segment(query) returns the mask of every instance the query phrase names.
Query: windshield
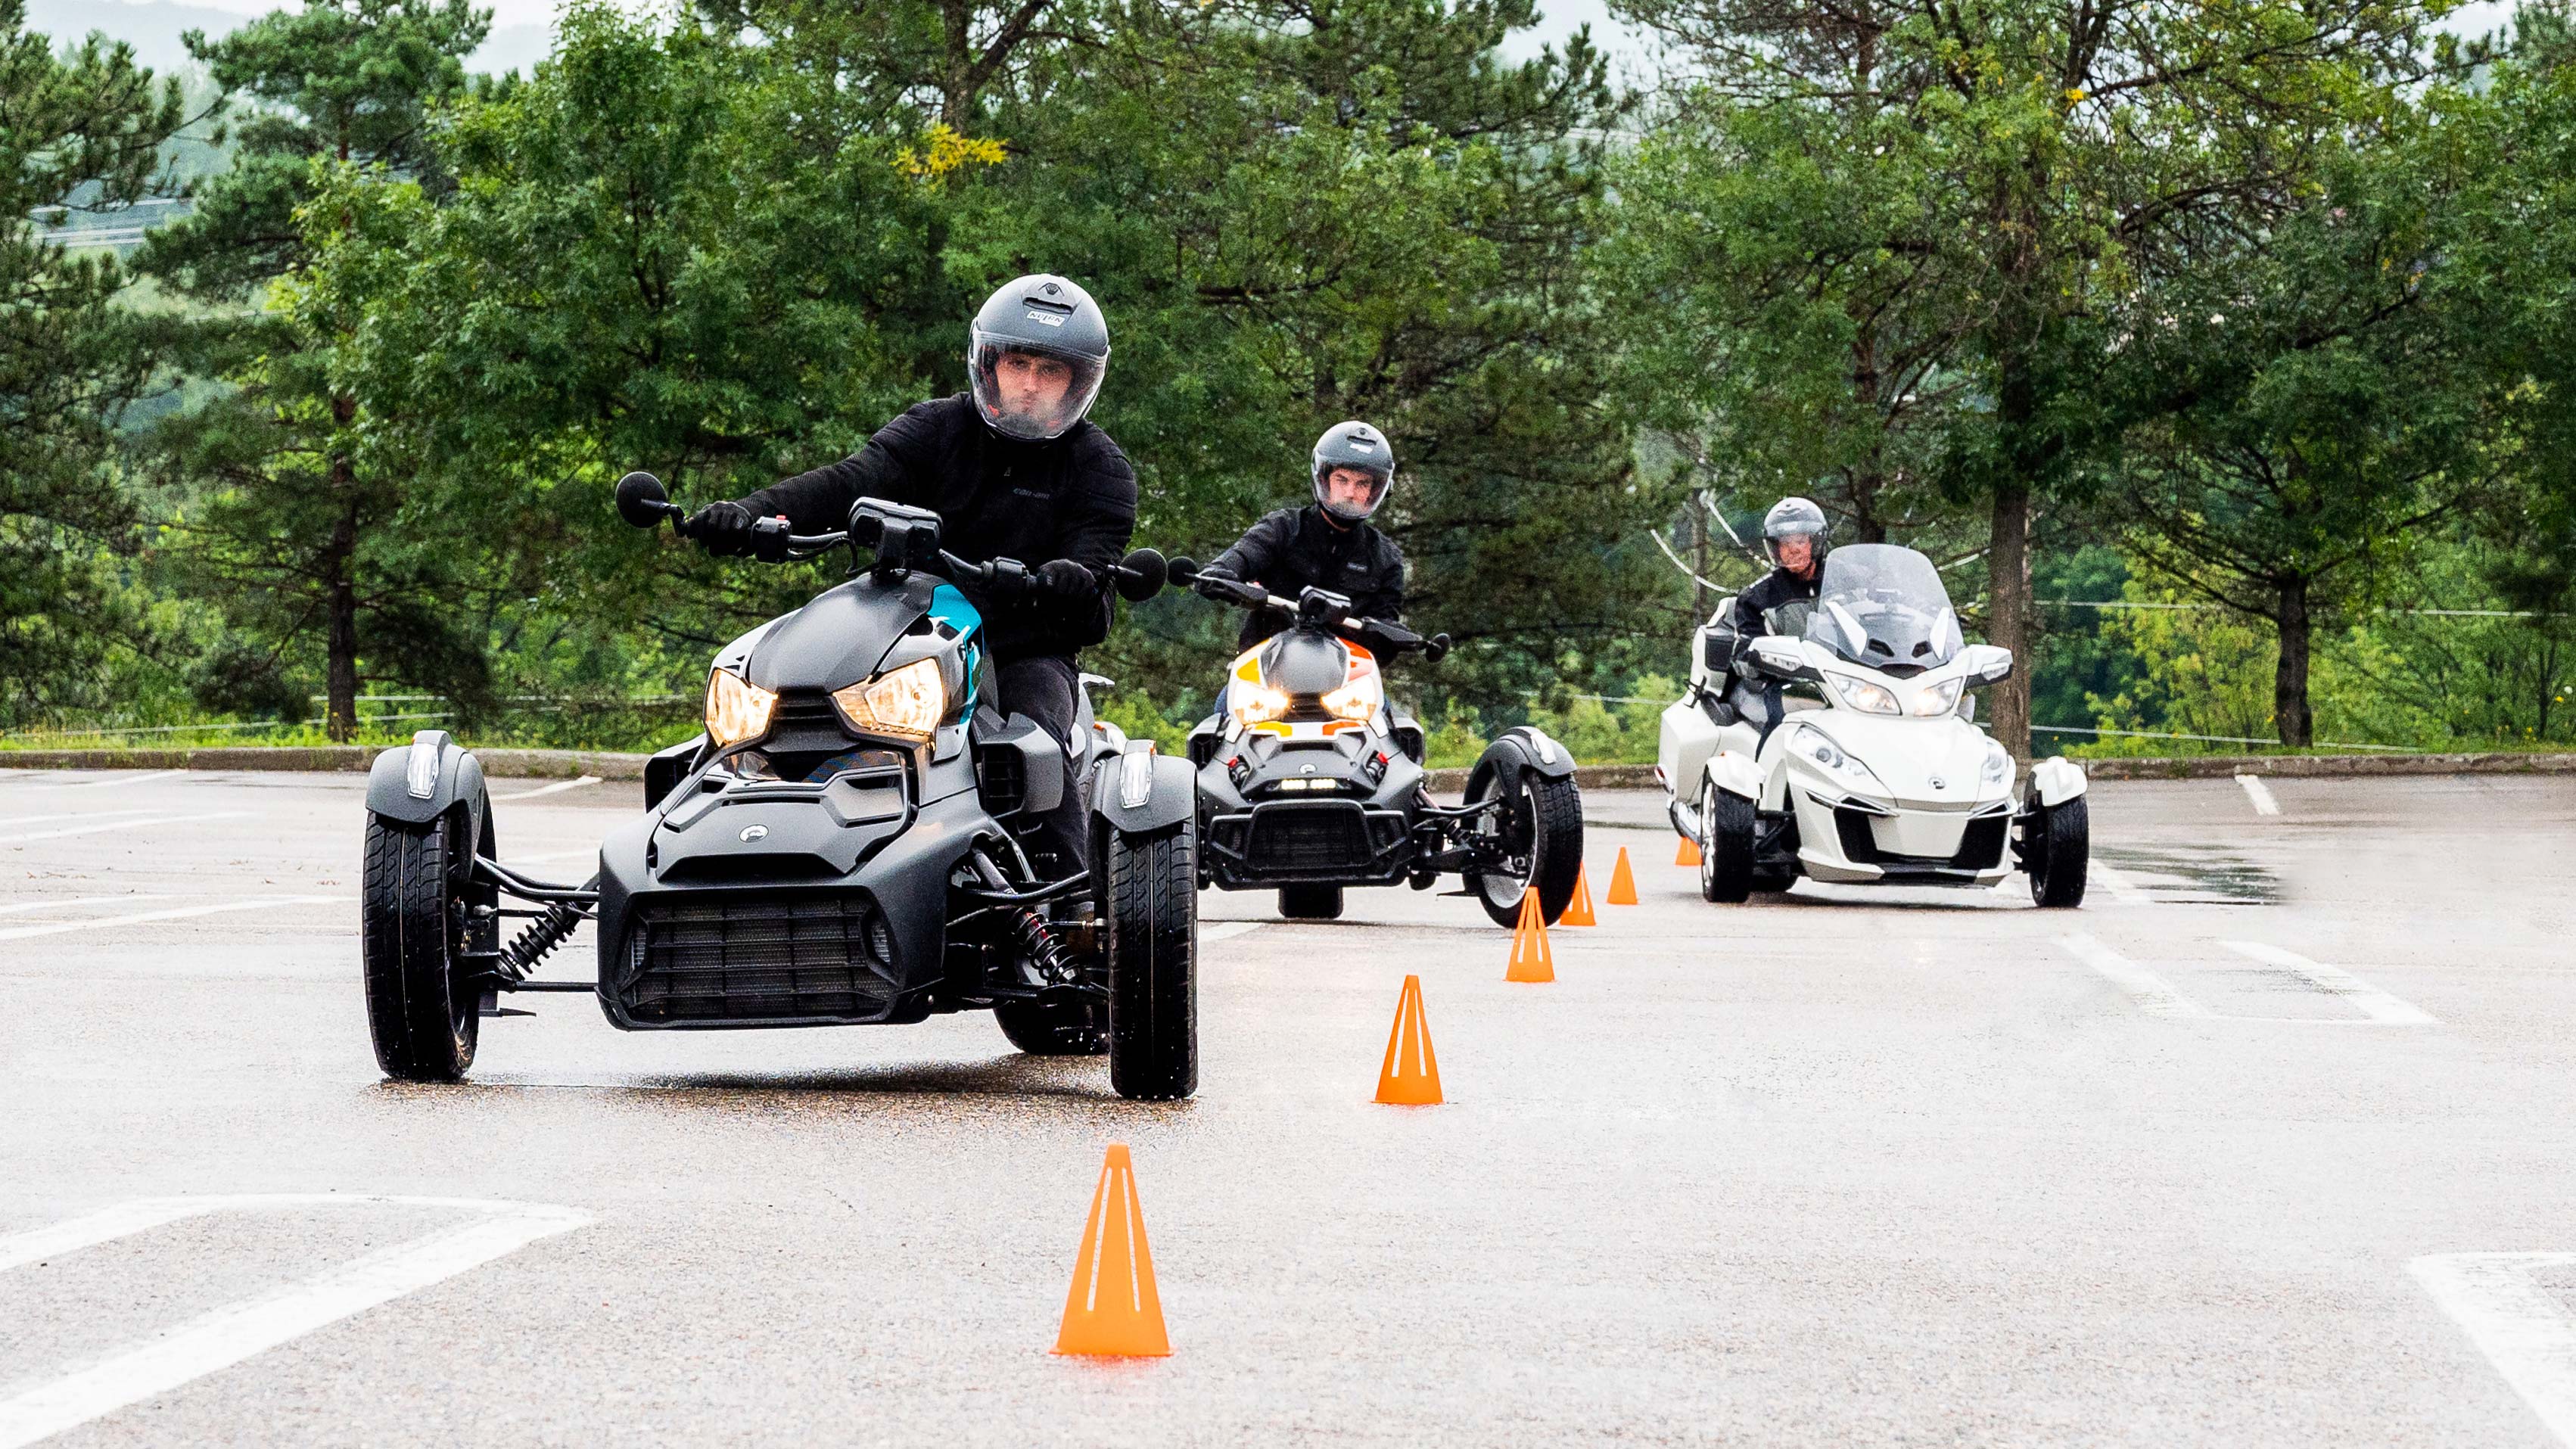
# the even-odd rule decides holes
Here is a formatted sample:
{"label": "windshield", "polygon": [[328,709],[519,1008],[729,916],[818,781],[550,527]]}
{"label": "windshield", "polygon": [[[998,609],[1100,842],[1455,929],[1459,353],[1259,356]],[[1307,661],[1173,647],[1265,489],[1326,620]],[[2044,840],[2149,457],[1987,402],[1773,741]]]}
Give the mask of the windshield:
{"label": "windshield", "polygon": [[1911,549],[1887,544],[1860,544],[1834,549],[1827,557],[1819,584],[1819,597],[1804,636],[1854,663],[1895,674],[1911,674],[1948,662],[1963,645],[1959,624],[1936,568],[1927,557]]}

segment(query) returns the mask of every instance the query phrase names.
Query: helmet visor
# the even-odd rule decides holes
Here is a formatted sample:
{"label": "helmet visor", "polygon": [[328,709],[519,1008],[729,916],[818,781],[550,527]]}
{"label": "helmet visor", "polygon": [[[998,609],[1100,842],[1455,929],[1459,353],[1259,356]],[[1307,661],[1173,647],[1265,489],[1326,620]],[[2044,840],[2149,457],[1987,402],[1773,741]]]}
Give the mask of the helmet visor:
{"label": "helmet visor", "polygon": [[1383,502],[1390,489],[1393,470],[1346,463],[1320,464],[1314,470],[1313,484],[1316,501],[1326,512],[1343,521],[1355,523],[1371,517]]}
{"label": "helmet visor", "polygon": [[1017,439],[1040,440],[1058,437],[1087,415],[1105,375],[1105,361],[1055,352],[1020,341],[998,338],[977,328],[971,338],[968,362],[972,390],[980,415],[997,431]]}

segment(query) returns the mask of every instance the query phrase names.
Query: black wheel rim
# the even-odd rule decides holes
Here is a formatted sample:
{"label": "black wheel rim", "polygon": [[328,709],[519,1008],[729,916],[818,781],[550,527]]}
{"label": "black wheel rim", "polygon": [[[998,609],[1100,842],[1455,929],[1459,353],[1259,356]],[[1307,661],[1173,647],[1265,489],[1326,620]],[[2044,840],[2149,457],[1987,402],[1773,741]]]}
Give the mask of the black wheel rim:
{"label": "black wheel rim", "polygon": [[475,978],[469,974],[467,958],[463,954],[469,941],[464,922],[470,906],[473,868],[473,849],[459,849],[454,842],[455,816],[440,825],[437,836],[444,855],[449,1018],[452,1032],[462,1042],[480,1011],[480,995]]}
{"label": "black wheel rim", "polygon": [[1496,867],[1480,867],[1479,886],[1491,904],[1508,907],[1518,902],[1526,891],[1534,869],[1532,810],[1527,789],[1506,793],[1506,783],[1498,773],[1488,784],[1480,799],[1505,799],[1502,808],[1485,812],[1479,819],[1478,832],[1488,837],[1500,862]]}

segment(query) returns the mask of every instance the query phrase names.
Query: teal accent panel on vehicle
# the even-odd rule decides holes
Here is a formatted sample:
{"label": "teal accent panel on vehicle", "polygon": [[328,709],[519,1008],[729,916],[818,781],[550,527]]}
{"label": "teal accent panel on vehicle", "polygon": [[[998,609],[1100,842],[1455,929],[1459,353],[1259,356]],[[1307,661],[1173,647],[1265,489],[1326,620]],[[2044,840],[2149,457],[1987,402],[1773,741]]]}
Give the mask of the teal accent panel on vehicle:
{"label": "teal accent panel on vehicle", "polygon": [[965,690],[966,705],[960,716],[961,720],[971,719],[976,698],[982,659],[981,614],[954,585],[942,583],[934,589],[928,612],[932,620],[950,625],[961,637],[961,653],[966,669]]}

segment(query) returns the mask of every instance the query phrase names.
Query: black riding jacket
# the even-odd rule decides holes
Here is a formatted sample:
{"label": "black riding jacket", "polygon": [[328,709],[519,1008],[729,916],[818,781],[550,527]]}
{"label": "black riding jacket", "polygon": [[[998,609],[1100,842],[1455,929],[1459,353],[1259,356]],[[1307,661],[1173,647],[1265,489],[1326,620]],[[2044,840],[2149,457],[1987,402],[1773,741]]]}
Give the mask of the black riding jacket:
{"label": "black riding jacket", "polygon": [[1767,611],[1794,602],[1814,602],[1818,597],[1822,570],[1820,562],[1814,577],[1803,578],[1783,568],[1776,568],[1736,596],[1728,620],[1739,637],[1739,650],[1749,648],[1752,640],[1771,632],[1765,617]]}
{"label": "black riding jacket", "polygon": [[[845,528],[852,503],[865,496],[939,512],[944,547],[972,563],[1007,557],[1032,567],[1068,558],[1096,572],[1123,556],[1132,534],[1138,500],[1134,473],[1124,454],[1103,430],[1084,420],[1054,439],[1031,443],[1000,436],[983,422],[968,392],[915,405],[878,430],[860,451],[840,461],[782,480],[739,501],[758,518],[783,514],[800,534]],[[1105,638],[1112,621],[1108,593],[1091,605],[1044,596],[997,602],[972,585],[959,586],[984,617],[988,642],[999,660],[1071,654]]]}
{"label": "black riding jacket", "polygon": [[[1389,537],[1365,522],[1342,528],[1328,521],[1318,505],[1281,510],[1263,516],[1232,546],[1206,566],[1242,582],[1262,584],[1271,594],[1294,600],[1308,585],[1350,597],[1355,615],[1390,622],[1401,621],[1405,564],[1400,549]],[[1289,627],[1293,620],[1273,609],[1248,612],[1240,631],[1238,648],[1245,649]]]}

